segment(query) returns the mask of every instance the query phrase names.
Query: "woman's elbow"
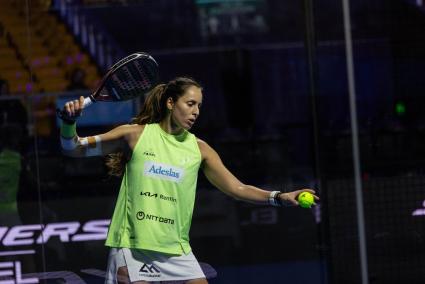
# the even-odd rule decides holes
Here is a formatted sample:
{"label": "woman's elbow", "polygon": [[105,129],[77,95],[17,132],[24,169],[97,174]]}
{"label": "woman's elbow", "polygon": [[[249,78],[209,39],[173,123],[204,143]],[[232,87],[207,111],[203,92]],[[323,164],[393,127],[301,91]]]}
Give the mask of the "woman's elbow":
{"label": "woman's elbow", "polygon": [[238,201],[242,201],[245,199],[244,196],[244,186],[243,184],[239,184],[234,186],[233,186],[228,189],[227,191],[228,195],[229,195],[233,198]]}

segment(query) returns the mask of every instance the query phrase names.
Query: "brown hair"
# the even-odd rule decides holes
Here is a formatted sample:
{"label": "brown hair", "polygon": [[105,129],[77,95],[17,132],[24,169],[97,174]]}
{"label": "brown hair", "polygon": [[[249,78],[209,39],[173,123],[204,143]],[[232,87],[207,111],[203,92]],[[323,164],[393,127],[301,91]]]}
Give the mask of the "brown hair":
{"label": "brown hair", "polygon": [[[145,124],[158,123],[167,117],[169,111],[168,110],[166,104],[169,97],[175,102],[183,95],[189,87],[194,86],[202,89],[201,85],[191,78],[185,77],[178,77],[165,84],[160,84],[150,91],[140,112],[137,116],[133,118],[131,123],[143,125]],[[108,155],[106,162],[106,164],[109,169],[108,174],[115,176],[122,176],[127,162],[126,156],[123,152],[119,152]]]}

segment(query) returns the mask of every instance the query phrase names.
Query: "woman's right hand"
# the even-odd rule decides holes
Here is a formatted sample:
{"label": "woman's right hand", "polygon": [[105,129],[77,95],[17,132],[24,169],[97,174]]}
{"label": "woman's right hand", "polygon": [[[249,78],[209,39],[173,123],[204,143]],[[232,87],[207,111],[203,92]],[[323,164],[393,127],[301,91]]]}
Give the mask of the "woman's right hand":
{"label": "woman's right hand", "polygon": [[63,113],[66,115],[67,119],[74,120],[76,120],[81,114],[83,110],[84,106],[84,98],[83,96],[79,96],[81,97],[77,100],[67,101],[69,102],[65,103],[63,110]]}

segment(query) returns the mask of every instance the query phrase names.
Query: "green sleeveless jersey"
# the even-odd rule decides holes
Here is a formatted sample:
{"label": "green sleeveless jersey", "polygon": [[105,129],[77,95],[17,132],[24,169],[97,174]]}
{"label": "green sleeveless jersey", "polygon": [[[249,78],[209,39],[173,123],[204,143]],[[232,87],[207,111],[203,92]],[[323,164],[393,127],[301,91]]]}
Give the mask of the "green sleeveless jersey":
{"label": "green sleeveless jersey", "polygon": [[189,233],[192,217],[198,173],[201,162],[201,154],[195,136],[187,131],[179,135],[172,135],[167,133],[157,124],[146,124],[133,151],[131,160],[127,163],[116,205],[107,236],[106,245],[113,247],[122,247],[143,249],[178,255],[190,253],[191,249],[189,242]]}

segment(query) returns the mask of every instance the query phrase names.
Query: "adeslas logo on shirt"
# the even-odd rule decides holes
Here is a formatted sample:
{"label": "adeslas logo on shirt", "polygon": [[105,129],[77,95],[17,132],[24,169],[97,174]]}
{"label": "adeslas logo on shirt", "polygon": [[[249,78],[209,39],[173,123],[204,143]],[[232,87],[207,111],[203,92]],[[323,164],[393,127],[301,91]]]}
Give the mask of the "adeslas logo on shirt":
{"label": "adeslas logo on shirt", "polygon": [[181,180],[184,174],[184,169],[179,168],[169,165],[149,161],[144,163],[144,175],[147,176],[163,179],[172,181],[177,182],[181,182]]}

